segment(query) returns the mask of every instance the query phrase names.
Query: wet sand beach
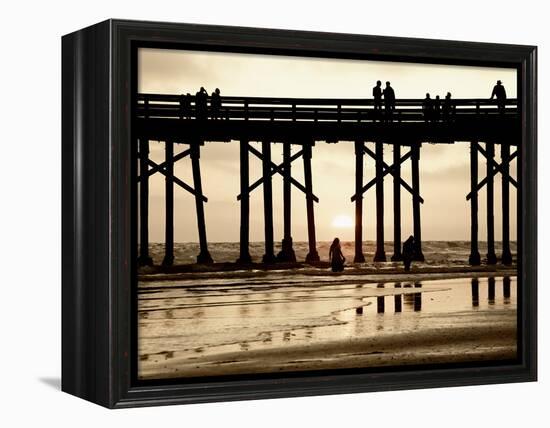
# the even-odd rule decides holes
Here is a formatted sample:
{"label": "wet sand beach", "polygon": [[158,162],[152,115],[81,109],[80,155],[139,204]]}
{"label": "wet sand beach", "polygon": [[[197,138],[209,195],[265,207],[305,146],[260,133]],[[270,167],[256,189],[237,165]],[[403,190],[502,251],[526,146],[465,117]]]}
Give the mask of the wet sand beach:
{"label": "wet sand beach", "polygon": [[139,355],[138,374],[141,379],[152,379],[345,368],[444,363],[513,359],[516,355],[516,270],[500,268],[498,272],[451,272],[435,274],[421,271],[388,275],[387,271],[369,275],[348,273],[332,276],[325,272],[301,271],[246,272],[246,276],[206,273],[181,274],[178,279],[155,278],[155,274],[139,282],[138,302],[139,330],[138,351]]}

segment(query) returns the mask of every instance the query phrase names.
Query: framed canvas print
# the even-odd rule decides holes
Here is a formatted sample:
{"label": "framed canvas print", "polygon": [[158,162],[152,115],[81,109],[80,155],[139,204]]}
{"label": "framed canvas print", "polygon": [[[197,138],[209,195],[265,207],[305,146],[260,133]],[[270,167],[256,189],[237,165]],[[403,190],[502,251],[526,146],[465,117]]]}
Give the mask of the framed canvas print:
{"label": "framed canvas print", "polygon": [[197,25],[109,20],[63,37],[63,162],[63,353],[62,390],[109,408],[526,381],[536,380],[536,47],[526,46]]}

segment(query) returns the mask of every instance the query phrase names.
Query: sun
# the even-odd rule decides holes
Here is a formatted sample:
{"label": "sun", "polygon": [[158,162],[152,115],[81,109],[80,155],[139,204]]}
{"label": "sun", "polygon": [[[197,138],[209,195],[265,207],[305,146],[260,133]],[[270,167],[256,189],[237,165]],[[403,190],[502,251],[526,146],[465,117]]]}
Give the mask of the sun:
{"label": "sun", "polygon": [[348,215],[337,215],[332,221],[332,226],[338,228],[352,228],[353,226],[353,222],[352,218]]}

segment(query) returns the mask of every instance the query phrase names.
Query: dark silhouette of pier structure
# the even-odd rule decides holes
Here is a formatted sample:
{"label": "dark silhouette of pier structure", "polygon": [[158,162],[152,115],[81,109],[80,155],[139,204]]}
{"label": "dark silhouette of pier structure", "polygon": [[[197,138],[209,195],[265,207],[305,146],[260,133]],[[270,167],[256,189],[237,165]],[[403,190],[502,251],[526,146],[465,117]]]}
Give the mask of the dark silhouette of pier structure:
{"label": "dark silhouette of pier structure", "polygon": [[[510,164],[517,156],[517,146],[521,140],[521,129],[516,98],[498,102],[485,99],[454,99],[441,119],[426,121],[422,107],[424,99],[397,99],[393,110],[386,114],[375,108],[373,99],[316,99],[237,97],[224,96],[217,99],[215,112],[202,101],[198,106],[193,95],[138,94],[134,112],[134,129],[139,148],[140,230],[139,265],[152,265],[148,250],[148,178],[155,173],[164,174],[166,185],[166,229],[164,266],[171,266],[174,260],[174,211],[173,194],[175,184],[194,195],[198,226],[200,250],[197,263],[211,263],[205,224],[204,205],[208,200],[201,189],[200,154],[202,145],[218,142],[238,141],[240,145],[240,193],[237,197],[241,209],[239,263],[250,264],[249,243],[250,194],[259,187],[263,187],[265,237],[265,251],[263,262],[296,262],[292,239],[291,190],[293,185],[304,194],[306,200],[309,248],[306,261],[312,263],[319,261],[316,245],[314,206],[319,200],[313,190],[311,159],[316,141],[331,143],[353,142],[355,149],[355,187],[350,200],[355,203],[355,249],[354,262],[364,262],[362,225],[364,220],[363,194],[373,187],[376,195],[376,252],[373,261],[387,261],[384,249],[384,177],[393,177],[394,245],[391,261],[401,261],[401,188],[411,195],[413,210],[414,259],[423,261],[421,226],[420,156],[423,144],[470,143],[471,189],[467,197],[471,204],[471,244],[470,265],[482,263],[478,248],[478,202],[480,190],[486,186],[487,206],[487,264],[497,264],[494,239],[494,178],[500,172],[502,179],[502,253],[499,260],[504,264],[511,264],[509,221],[509,185],[517,186],[516,180],[510,176]],[[283,224],[282,251],[274,254],[272,179],[276,174],[283,177]],[[188,156],[192,159],[193,186],[174,176],[174,163]],[[165,161],[159,164],[149,158],[149,144],[151,140],[165,142]],[[262,161],[262,177],[251,184],[249,174],[250,154]],[[275,164],[271,158],[271,144],[283,144],[283,163]],[[292,166],[299,159],[303,160],[304,185],[292,176]],[[374,176],[365,183],[364,156],[374,159]],[[401,176],[401,166],[407,161],[411,161],[412,179],[410,185]],[[481,154],[486,160],[487,176],[478,182],[478,163]],[[392,165],[387,165],[382,154],[387,146],[393,149]],[[252,146],[249,142],[261,142],[261,152]],[[500,163],[495,158],[495,147],[500,147]],[[175,155],[174,146],[185,148]],[[366,144],[374,142],[374,152]],[[291,147],[299,148],[292,155]]]}

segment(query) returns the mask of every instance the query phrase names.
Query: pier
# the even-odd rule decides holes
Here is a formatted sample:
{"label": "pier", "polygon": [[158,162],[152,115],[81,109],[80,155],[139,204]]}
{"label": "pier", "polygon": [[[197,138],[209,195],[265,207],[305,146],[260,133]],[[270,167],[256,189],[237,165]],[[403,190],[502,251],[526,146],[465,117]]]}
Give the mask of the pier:
{"label": "pier", "polygon": [[[320,202],[314,192],[311,163],[316,142],[322,141],[333,144],[353,143],[355,152],[355,189],[350,189],[350,201],[355,204],[355,247],[354,262],[365,262],[363,251],[363,222],[366,215],[376,216],[376,249],[374,261],[385,262],[388,258],[384,250],[384,180],[386,176],[393,180],[393,200],[394,216],[392,261],[401,261],[401,189],[410,195],[413,209],[414,259],[423,262],[421,215],[422,199],[420,177],[422,144],[462,144],[470,150],[470,191],[466,196],[471,208],[471,248],[469,263],[474,266],[481,263],[478,245],[478,214],[479,192],[486,186],[487,206],[487,264],[512,264],[510,249],[509,185],[517,186],[517,182],[510,174],[510,165],[518,156],[517,146],[521,143],[521,123],[516,99],[508,99],[504,107],[488,99],[452,99],[452,108],[440,117],[426,117],[422,109],[423,99],[398,99],[392,112],[375,109],[373,99],[340,99],[221,97],[221,108],[203,110],[197,109],[194,96],[155,94],[138,94],[134,106],[134,136],[138,150],[140,230],[140,247],[138,265],[143,266],[153,264],[148,252],[148,212],[149,178],[156,173],[164,174],[166,181],[165,248],[164,267],[174,264],[174,189],[176,185],[194,196],[200,248],[196,263],[211,263],[203,205],[209,201],[202,189],[200,161],[201,146],[220,142],[238,141],[240,149],[240,194],[235,196],[240,203],[240,254],[237,262],[244,265],[252,262],[249,252],[250,194],[261,186],[264,201],[265,251],[263,262],[296,262],[292,239],[291,192],[293,186],[302,192],[306,202],[309,251],[305,262],[314,263],[319,261],[316,245],[315,204]],[[283,232],[281,253],[274,254],[272,179],[278,175],[283,179]],[[494,231],[494,178],[498,173],[502,179],[502,255],[495,254]],[[174,164],[188,155],[191,159],[193,183],[189,184],[174,175]],[[149,141],[165,142],[165,161],[158,164],[149,158]],[[262,177],[250,183],[249,164],[251,155],[262,161]],[[272,144],[283,144],[283,163],[277,164],[270,159]],[[364,193],[374,187],[376,202],[374,209],[366,210],[363,204]],[[299,158],[303,161],[304,183],[300,183],[291,174]],[[411,161],[412,178],[409,184],[401,177],[401,165]],[[486,161],[486,176],[478,182],[480,157]],[[384,162],[384,152],[393,149],[392,165]],[[365,156],[373,161],[373,169],[365,172],[364,163]],[[250,142],[261,142],[261,152],[252,146]],[[174,146],[184,146],[183,150],[174,156]],[[374,143],[374,151],[367,144]]]}

